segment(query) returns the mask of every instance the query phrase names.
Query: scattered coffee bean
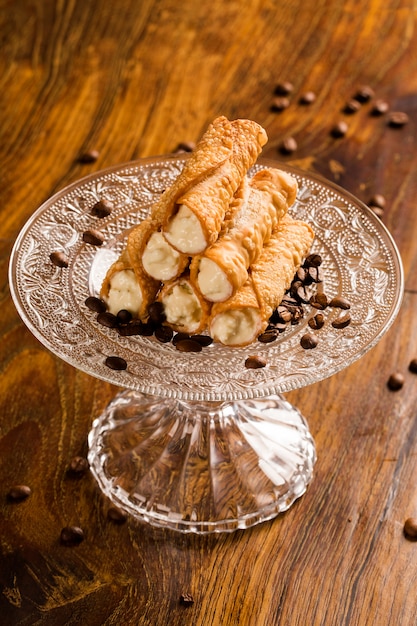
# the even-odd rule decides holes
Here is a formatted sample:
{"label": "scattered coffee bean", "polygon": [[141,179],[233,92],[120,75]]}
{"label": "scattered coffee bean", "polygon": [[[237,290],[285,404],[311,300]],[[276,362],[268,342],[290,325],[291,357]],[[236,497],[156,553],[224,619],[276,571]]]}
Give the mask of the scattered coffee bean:
{"label": "scattered coffee bean", "polygon": [[271,107],[271,111],[276,112],[280,112],[288,108],[290,104],[290,103],[289,99],[285,97],[276,97],[272,102]]}
{"label": "scattered coffee bean", "polygon": [[346,310],[350,309],[351,306],[347,299],[342,296],[336,296],[330,300],[329,305],[330,307],[343,309]]}
{"label": "scattered coffee bean", "polygon": [[291,82],[287,81],[282,81],[284,82],[281,82],[276,85],[274,93],[277,95],[287,96],[293,92],[294,88],[293,84]]}
{"label": "scattered coffee bean", "polygon": [[170,327],[166,326],[159,326],[154,332],[155,338],[162,343],[168,343],[172,340],[173,336],[173,331]]}
{"label": "scattered coffee bean", "polygon": [[72,546],[79,545],[84,539],[84,534],[83,530],[79,527],[75,526],[67,526],[62,529],[60,535],[60,539],[62,544],[68,546]]}
{"label": "scattered coffee bean", "polygon": [[22,484],[18,484],[11,487],[8,492],[7,496],[10,501],[19,502],[25,500],[30,496],[32,492],[30,487],[26,485]]}
{"label": "scattered coffee bean", "polygon": [[417,540],[417,518],[411,517],[405,520],[403,531],[406,538],[413,540]]}
{"label": "scattered coffee bean", "polygon": [[78,161],[81,163],[86,164],[96,162],[99,157],[99,152],[96,150],[92,149],[92,150],[87,151],[79,156]]}
{"label": "scattered coffee bean", "polygon": [[312,91],[308,91],[301,95],[301,96],[299,100],[299,103],[303,105],[309,105],[315,102],[316,98],[316,94]]}
{"label": "scattered coffee bean", "polygon": [[118,324],[128,324],[132,319],[132,313],[128,310],[124,309],[120,309],[122,310],[118,311],[116,317]]}
{"label": "scattered coffee bean", "polygon": [[371,87],[367,86],[361,86],[357,91],[354,97],[359,102],[363,103],[367,102],[375,96],[374,91]]}
{"label": "scattered coffee bean", "polygon": [[395,391],[400,390],[403,386],[405,381],[404,376],[399,372],[398,372],[391,374],[388,380],[387,385],[390,390]]}
{"label": "scattered coffee bean", "polygon": [[60,251],[55,251],[51,253],[49,257],[52,263],[56,266],[62,268],[67,268],[68,266],[68,258],[66,254],[64,252]]}
{"label": "scattered coffee bean", "polygon": [[308,255],[305,260],[304,263],[304,267],[319,267],[322,263],[322,258],[319,254],[315,253],[311,253],[313,254]]}
{"label": "scattered coffee bean", "polygon": [[105,365],[111,369],[114,370],[126,370],[127,368],[127,362],[122,357],[114,356],[108,356],[105,360]]}
{"label": "scattered coffee bean", "polygon": [[263,368],[266,366],[267,362],[265,358],[261,356],[257,355],[254,355],[247,357],[245,361],[245,367],[249,369],[256,369]]}
{"label": "scattered coffee bean", "polygon": [[107,512],[107,518],[113,522],[117,524],[121,524],[125,522],[126,522],[128,516],[125,512],[114,506],[110,506]]}
{"label": "scattered coffee bean", "polygon": [[123,337],[136,336],[146,336],[147,334],[145,331],[145,325],[139,320],[134,320],[130,323],[125,325],[119,325],[117,328],[118,334]]}
{"label": "scattered coffee bean", "polygon": [[344,107],[343,112],[347,114],[353,114],[357,112],[361,109],[361,104],[358,100],[354,99],[352,99],[346,103]]}
{"label": "scattered coffee bean", "polygon": [[97,316],[97,321],[99,324],[108,328],[116,328],[118,325],[118,321],[116,315],[113,314],[107,311],[103,311],[105,312],[100,312]]}
{"label": "scattered coffee bean", "polygon": [[188,340],[190,339],[190,335],[186,333],[180,332],[179,332],[175,334],[172,341],[173,345],[175,345],[175,347],[177,343],[183,340]]}
{"label": "scattered coffee bean", "polygon": [[105,302],[98,298],[93,296],[91,296],[86,298],[85,303],[88,309],[92,311],[97,313],[101,313],[105,312],[107,307],[105,303]]}
{"label": "scattered coffee bean", "polygon": [[258,337],[258,341],[262,343],[270,343],[276,340],[278,335],[277,331],[270,329],[272,330],[267,330],[259,335]]}
{"label": "scattered coffee bean", "polygon": [[279,149],[279,151],[283,154],[287,155],[291,154],[297,150],[298,146],[296,140],[292,137],[288,137],[280,144]]}
{"label": "scattered coffee bean", "polygon": [[336,329],[342,329],[348,326],[351,322],[351,317],[349,312],[346,312],[338,317],[334,320],[332,322],[332,326]]}
{"label": "scattered coffee bean", "polygon": [[166,319],[164,308],[163,304],[160,302],[155,302],[150,305],[148,311],[150,320],[154,322],[159,324],[163,323]]}
{"label": "scattered coffee bean", "polygon": [[192,141],[187,141],[183,142],[180,142],[177,146],[176,151],[179,152],[191,152],[195,149],[196,145],[196,143]]}
{"label": "scattered coffee bean", "polygon": [[318,337],[313,333],[306,333],[301,337],[300,342],[302,348],[307,350],[310,349],[314,349],[318,344]]}
{"label": "scattered coffee bean", "polygon": [[201,343],[190,338],[191,339],[183,339],[176,342],[175,345],[176,349],[180,351],[181,352],[201,352],[202,348],[202,347]]}
{"label": "scattered coffee bean", "polygon": [[386,205],[386,201],[385,197],[381,194],[374,194],[370,199],[368,203],[369,207],[370,206],[378,207],[383,209]]}
{"label": "scattered coffee bean", "polygon": [[104,243],[105,239],[103,233],[97,230],[91,229],[88,230],[84,232],[82,237],[84,242],[94,246],[100,246]]}
{"label": "scattered coffee bean", "polygon": [[331,130],[331,135],[335,138],[341,138],[345,136],[347,134],[348,130],[348,125],[343,121],[339,121]]}
{"label": "scattered coffee bean", "polygon": [[324,310],[328,305],[328,299],[325,293],[321,292],[314,294],[310,299],[310,303],[312,307],[320,310]]}
{"label": "scattered coffee bean", "polygon": [[186,606],[189,606],[193,604],[194,602],[194,600],[190,593],[185,593],[180,595],[180,603]]}
{"label": "scattered coffee bean", "polygon": [[417,374],[417,359],[412,359],[409,364],[409,371]]}
{"label": "scattered coffee bean", "polygon": [[92,215],[101,219],[106,217],[110,215],[114,207],[113,203],[106,199],[102,199],[94,204],[91,210]]}
{"label": "scattered coffee bean", "polygon": [[84,457],[80,456],[76,456],[71,459],[69,466],[69,472],[74,475],[80,476],[86,473],[89,468],[88,460]]}
{"label": "scattered coffee bean", "polygon": [[373,116],[381,116],[385,114],[389,111],[389,106],[387,102],[383,100],[376,100],[374,103],[370,113]]}
{"label": "scattered coffee bean", "polygon": [[198,342],[202,347],[206,347],[212,344],[213,342],[213,338],[207,335],[197,334],[198,335],[193,335],[192,334],[191,339]]}
{"label": "scattered coffee bean", "polygon": [[319,330],[323,327],[325,322],[323,314],[319,313],[316,314],[316,315],[308,320],[308,325],[314,330]]}
{"label": "scattered coffee bean", "polygon": [[405,125],[409,122],[409,118],[407,114],[403,112],[393,112],[389,114],[388,121],[388,126],[395,128],[399,128],[404,126]]}

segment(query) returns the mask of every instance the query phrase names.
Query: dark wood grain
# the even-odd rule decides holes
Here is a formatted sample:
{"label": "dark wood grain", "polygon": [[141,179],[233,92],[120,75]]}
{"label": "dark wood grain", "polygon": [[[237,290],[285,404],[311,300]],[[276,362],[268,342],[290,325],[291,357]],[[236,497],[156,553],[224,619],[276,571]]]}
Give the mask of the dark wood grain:
{"label": "dark wood grain", "polygon": [[[377,626],[416,625],[417,544],[403,537],[404,519],[417,515],[417,376],[408,371],[409,361],[417,356],[417,291],[416,148],[417,58],[416,11],[412,0],[361,0],[188,2],[152,0],[105,3],[96,1],[0,0],[0,208],[1,212],[0,245],[0,622],[9,625],[205,625]],[[287,395],[308,420],[319,453],[314,478],[306,494],[283,516],[248,530],[220,536],[184,536],[128,521],[118,524],[107,517],[109,505],[89,473],[78,478],[67,473],[72,456],[86,454],[88,429],[116,392],[116,388],[80,373],[45,350],[21,323],[10,297],[7,275],[9,252],[21,227],[37,207],[53,193],[90,172],[132,159],[175,151],[181,141],[197,141],[209,122],[217,115],[256,119],[270,136],[263,156],[285,161],[328,177],[367,203],[376,192],[384,195],[387,203],[382,218],[397,242],[404,262],[406,291],[399,317],[381,343],[358,362],[328,380]],[[394,110],[406,112],[411,120],[404,128],[389,128],[386,116],[370,116],[372,101],[350,116],[342,108],[361,85],[367,85]],[[288,109],[279,113],[270,110],[276,84],[285,80],[294,84]],[[60,530],[67,525],[81,526],[86,537],[78,547],[61,546]],[[33,494],[24,502],[10,503],[6,497],[11,484],[29,484]],[[405,374],[404,388],[394,393],[385,385],[393,370]],[[294,136],[299,148],[287,157],[278,151],[283,139]],[[92,164],[80,164],[79,155],[91,149],[99,150],[99,158]],[[349,125],[346,136],[335,140],[330,131],[342,119]],[[307,90],[315,91],[316,101],[306,107],[298,99]],[[190,593],[195,602],[185,605],[180,595]]]}

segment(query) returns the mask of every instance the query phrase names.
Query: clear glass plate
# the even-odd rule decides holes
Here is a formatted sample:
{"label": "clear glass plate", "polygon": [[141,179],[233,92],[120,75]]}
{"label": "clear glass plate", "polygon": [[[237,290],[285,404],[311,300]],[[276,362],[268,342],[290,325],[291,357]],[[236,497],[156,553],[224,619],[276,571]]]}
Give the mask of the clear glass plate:
{"label": "clear glass plate", "polygon": [[[22,229],[12,252],[9,271],[11,294],[21,318],[42,344],[65,361],[91,375],[127,389],[94,425],[90,437],[90,464],[106,495],[138,518],[182,531],[208,532],[246,527],[284,511],[304,490],[310,479],[315,456],[314,446],[303,417],[278,394],[322,380],[347,367],[374,346],[391,325],[399,309],[403,291],[403,274],[400,256],[391,235],[372,211],[347,192],[320,177],[276,162],[260,159],[252,172],[266,166],[279,167],[291,173],[299,183],[299,194],[290,214],[311,224],[316,235],[312,251],[322,255],[323,290],[328,297],[343,296],[351,303],[351,324],[343,329],[334,329],[331,323],[341,312],[329,308],[325,310],[326,325],[318,332],[319,342],[315,350],[302,349],[299,338],[308,330],[307,321],[316,311],[306,306],[304,320],[289,328],[272,345],[255,342],[246,348],[228,348],[214,343],[199,353],[181,353],[171,344],[162,344],[153,337],[120,337],[114,330],[102,327],[84,303],[88,295],[97,295],[105,271],[122,249],[129,229],[145,218],[153,201],[177,177],[187,157],[182,155],[151,158],[112,167],[91,175],[65,188],[42,205]],[[138,491],[138,471],[137,462],[138,448],[149,454],[150,441],[155,442],[156,435],[149,430],[151,422],[161,438],[159,459],[167,455],[166,445],[178,434],[177,449],[188,440],[189,456],[178,460],[184,470],[179,480],[184,481],[186,463],[205,457],[207,482],[183,502],[163,501],[161,494],[167,486],[160,483],[155,497],[155,484]],[[253,479],[243,488],[236,450],[221,462],[232,465],[237,487],[247,495],[233,496],[226,507],[205,500],[201,494],[210,492],[213,499],[213,482],[218,485],[213,466],[220,431],[228,432],[227,449],[231,451],[229,420],[234,422],[233,441],[244,440],[251,452],[245,459],[245,467],[257,468],[267,482],[266,493],[253,504]],[[113,459],[124,447],[114,443],[114,436],[103,437],[115,423],[121,429],[121,407],[129,406],[126,419],[130,422],[135,401],[137,414],[147,412],[149,429],[138,428],[130,455],[134,470],[125,459],[117,464]],[[281,444],[295,428],[302,438],[289,446],[298,456],[285,464],[284,479],[278,479],[271,458],[283,456]],[[112,201],[114,208],[109,217],[102,219],[91,216],[91,207],[102,198]],[[100,248],[84,243],[82,236],[87,229],[99,229],[104,235],[105,243]],[[255,354],[266,357],[267,367],[253,370],[245,368],[246,357]],[[111,370],[104,364],[107,356],[121,356],[127,363],[126,371]],[[68,268],[57,268],[48,257],[53,252],[63,252],[68,258]],[[281,436],[271,435],[272,422],[282,422],[285,411],[289,420]],[[129,478],[121,481],[115,475],[128,465]],[[251,405],[255,423],[243,425]],[[112,457],[111,471],[101,466],[104,457]],[[250,506],[238,504],[250,493]],[[266,417],[271,423],[265,428],[259,424]],[[116,448],[108,452],[110,438]],[[184,499],[185,488],[176,486]],[[167,410],[173,423],[166,422]],[[159,474],[168,474],[164,465]]]}

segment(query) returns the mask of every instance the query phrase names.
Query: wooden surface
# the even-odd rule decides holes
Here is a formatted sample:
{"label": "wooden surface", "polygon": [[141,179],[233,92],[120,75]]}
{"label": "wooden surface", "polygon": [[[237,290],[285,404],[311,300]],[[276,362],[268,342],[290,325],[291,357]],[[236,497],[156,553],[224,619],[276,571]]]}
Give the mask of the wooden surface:
{"label": "wooden surface", "polygon": [[[222,1],[124,0],[114,3],[95,0],[0,0],[0,134],[1,287],[0,330],[0,623],[8,625],[246,625],[416,626],[417,544],[403,537],[404,520],[417,514],[417,376],[408,371],[409,361],[417,356],[417,226],[416,213],[417,179],[416,118],[417,100],[417,13],[413,0]],[[45,350],[20,321],[10,297],[7,276],[9,253],[20,228],[42,202],[67,184],[104,167],[142,157],[175,151],[180,141],[196,141],[217,114],[252,118],[264,126],[270,138],[263,154],[324,175],[367,202],[377,192],[386,198],[383,220],[395,238],[403,257],[406,290],[399,317],[380,343],[361,360],[330,379],[287,395],[307,418],[319,453],[314,478],[306,494],[283,516],[248,530],[220,536],[184,536],[133,523],[116,524],[107,519],[107,504],[90,474],[76,480],[66,472],[73,455],[86,455],[88,433],[92,420],[115,394],[116,389],[75,370]],[[401,129],[387,127],[387,117],[370,117],[370,103],[350,117],[340,111],[361,85],[369,85],[395,111],[407,112],[411,121]],[[280,113],[270,111],[276,85],[283,80],[295,84],[289,107]],[[82,527],[85,540],[74,548],[60,545],[60,530],[69,524]],[[31,486],[32,495],[21,503],[9,503],[7,491],[18,482]],[[405,386],[395,393],[385,384],[393,371],[404,373]],[[278,152],[283,138],[294,136],[299,148],[287,157]],[[345,137],[333,139],[330,129],[343,118],[350,126]],[[79,164],[78,156],[91,148],[100,151],[96,163]],[[314,90],[317,100],[307,107],[297,103],[301,93]],[[187,606],[180,602],[181,594],[191,594],[195,602]]]}

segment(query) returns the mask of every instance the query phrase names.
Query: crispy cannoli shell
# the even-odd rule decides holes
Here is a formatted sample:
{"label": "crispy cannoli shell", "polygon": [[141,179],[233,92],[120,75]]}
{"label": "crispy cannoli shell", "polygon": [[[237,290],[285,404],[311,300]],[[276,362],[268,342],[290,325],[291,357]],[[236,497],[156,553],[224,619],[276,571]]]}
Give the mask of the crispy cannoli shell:
{"label": "crispy cannoli shell", "polygon": [[199,319],[194,319],[191,323],[187,324],[185,321],[182,323],[174,323],[167,320],[166,324],[178,332],[184,332],[192,334],[196,334],[206,329],[210,312],[211,304],[204,300],[199,293],[195,291],[189,280],[189,276],[186,274],[176,279],[168,282],[164,284],[158,296],[158,300],[164,304],[164,301],[168,293],[172,291],[177,286],[181,286],[186,285],[190,290],[198,301],[200,309]]}
{"label": "crispy cannoli shell", "polygon": [[[297,194],[297,182],[292,176],[280,170],[268,168],[257,172],[249,182],[249,191],[246,202],[242,202],[239,209],[230,221],[228,230],[211,246],[199,257],[195,257],[191,265],[191,278],[194,284],[198,285],[197,281],[199,262],[202,257],[210,259],[225,273],[232,288],[231,296],[247,281],[249,266],[255,262],[261,253],[265,242],[269,240],[272,232],[294,202]],[[225,299],[231,295],[227,294]]]}

